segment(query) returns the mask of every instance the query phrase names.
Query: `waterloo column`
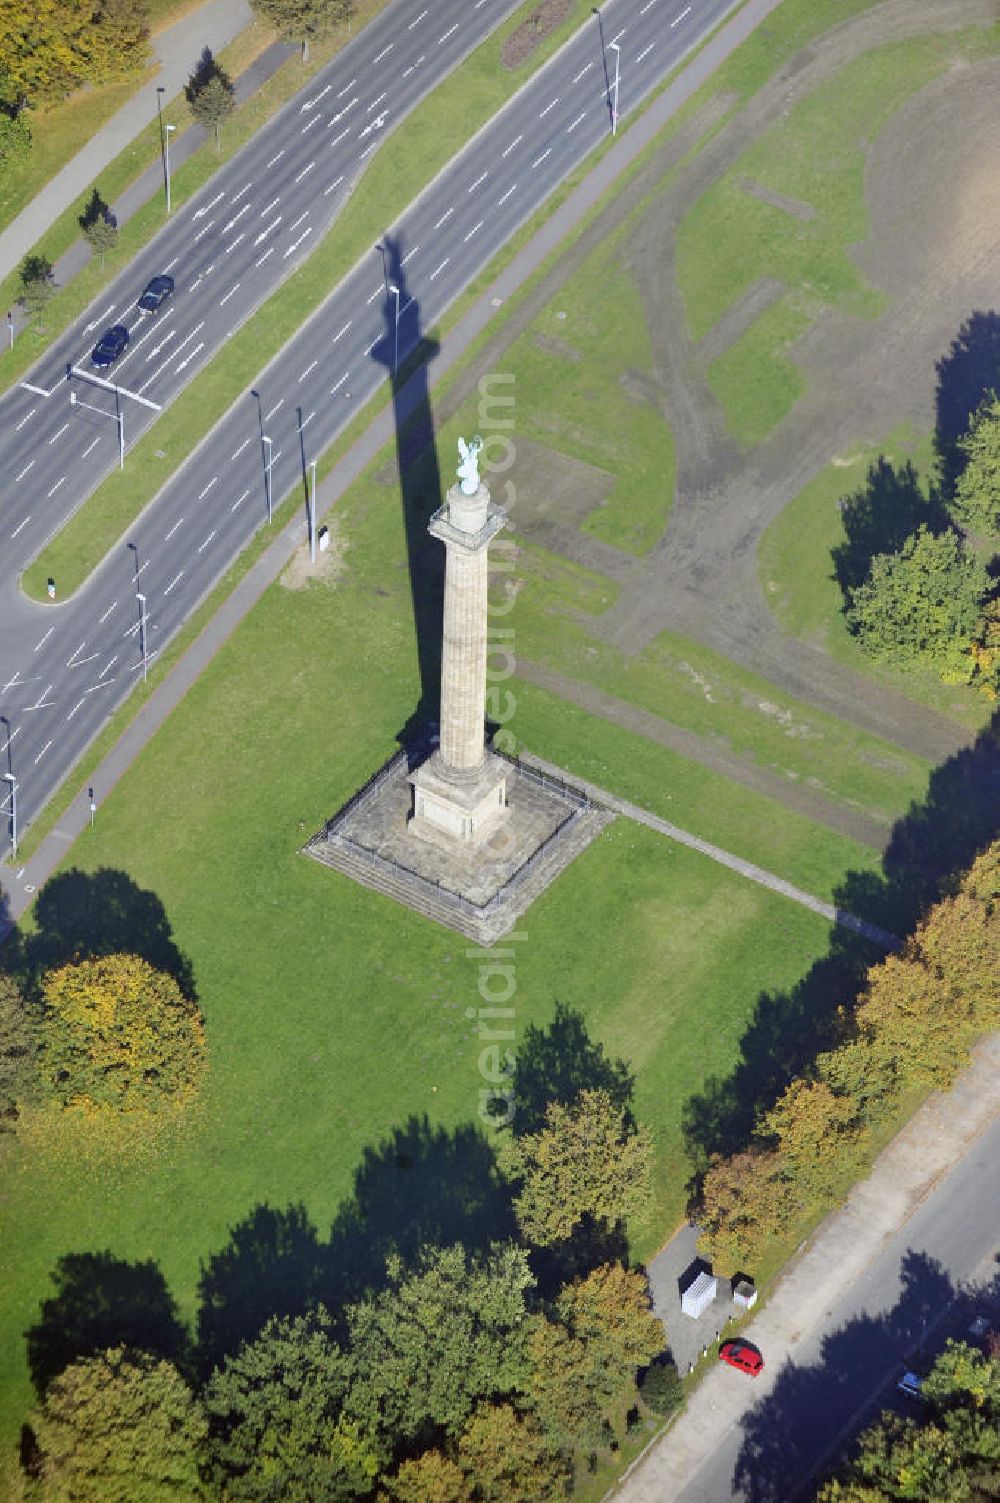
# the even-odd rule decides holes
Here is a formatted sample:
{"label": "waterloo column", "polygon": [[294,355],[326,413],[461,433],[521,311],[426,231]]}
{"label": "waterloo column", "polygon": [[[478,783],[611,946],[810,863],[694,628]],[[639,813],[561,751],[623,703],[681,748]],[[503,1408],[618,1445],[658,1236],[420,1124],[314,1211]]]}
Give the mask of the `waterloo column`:
{"label": "waterloo column", "polygon": [[485,693],[486,685],[488,550],[491,539],[506,525],[506,511],[492,502],[489,490],[477,474],[481,439],[468,444],[458,441],[462,460],[458,473],[462,484],[450,487],[445,504],[431,519],[428,531],[446,545],[443,627],[439,750],[412,775],[414,803],[411,827],[415,833],[474,843],[486,837],[506,812],[506,764],[485,749]]}

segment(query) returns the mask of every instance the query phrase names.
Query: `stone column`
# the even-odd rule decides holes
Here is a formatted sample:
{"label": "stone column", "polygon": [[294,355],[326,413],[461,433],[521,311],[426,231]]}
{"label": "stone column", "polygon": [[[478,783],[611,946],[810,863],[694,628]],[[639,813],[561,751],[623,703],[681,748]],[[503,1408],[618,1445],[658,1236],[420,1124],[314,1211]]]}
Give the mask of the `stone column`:
{"label": "stone column", "polygon": [[428,531],[444,543],[446,549],[439,749],[410,777],[415,795],[411,826],[416,834],[442,836],[462,842],[476,842],[484,838],[506,813],[506,764],[485,750],[488,550],[490,542],[506,523],[506,511],[492,503],[487,485],[480,483],[477,493],[468,497],[457,485],[449,488],[445,505],[432,517]]}

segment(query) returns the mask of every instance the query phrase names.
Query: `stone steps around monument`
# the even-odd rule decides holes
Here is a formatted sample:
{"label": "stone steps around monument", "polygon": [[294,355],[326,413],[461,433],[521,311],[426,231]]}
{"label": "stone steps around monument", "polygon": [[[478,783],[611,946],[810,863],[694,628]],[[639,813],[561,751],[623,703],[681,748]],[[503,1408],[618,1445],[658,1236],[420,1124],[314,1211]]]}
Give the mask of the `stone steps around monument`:
{"label": "stone steps around monument", "polygon": [[524,877],[501,890],[499,902],[484,909],[446,897],[447,889],[438,892],[401,868],[370,860],[360,849],[342,840],[328,841],[321,836],[310,842],[304,852],[332,869],[481,945],[489,945],[507,933],[545,889],[601,832],[615,817],[612,811],[592,804],[584,810]]}

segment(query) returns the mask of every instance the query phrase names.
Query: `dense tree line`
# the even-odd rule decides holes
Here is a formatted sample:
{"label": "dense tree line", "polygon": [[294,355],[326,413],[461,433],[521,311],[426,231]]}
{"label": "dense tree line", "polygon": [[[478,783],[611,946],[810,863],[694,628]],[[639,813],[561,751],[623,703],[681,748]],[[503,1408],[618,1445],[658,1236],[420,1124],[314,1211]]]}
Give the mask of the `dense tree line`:
{"label": "dense tree line", "polygon": [[985,1354],[964,1343],[949,1341],[922,1386],[923,1410],[919,1418],[888,1414],[862,1434],[855,1453],[839,1475],[820,1488],[816,1503],[987,1503],[1000,1497],[1000,1346],[995,1342]]}
{"label": "dense tree line", "polygon": [[1000,842],[995,842],[971,867],[952,894],[933,907],[901,950],[872,968],[855,1007],[841,1013],[841,1043],[817,1058],[810,1076],[794,1080],[770,1110],[759,1116],[750,1146],[725,1158],[714,1154],[703,1180],[700,1211],[707,1252],[730,1269],[757,1265],[768,1243],[808,1211],[830,1204],[870,1159],[873,1131],[893,1113],[904,1096],[916,1090],[948,1086],[967,1061],[970,1044],[1000,1021]]}
{"label": "dense tree line", "polygon": [[[934,492],[922,505],[914,506],[915,475],[908,469],[896,477],[884,460],[871,468],[868,489],[841,503],[850,528],[883,533],[890,549],[871,553],[860,576],[843,566],[849,554],[859,551],[849,543],[836,550],[839,576],[845,592],[845,616],[850,630],[871,657],[902,669],[929,668],[948,683],[972,684],[994,700],[1000,693],[1000,602],[994,578],[982,555],[1000,538],[1000,398],[992,391],[972,415],[967,432],[954,444],[957,473],[942,480],[941,493]],[[915,529],[900,539],[896,528],[908,513]]]}

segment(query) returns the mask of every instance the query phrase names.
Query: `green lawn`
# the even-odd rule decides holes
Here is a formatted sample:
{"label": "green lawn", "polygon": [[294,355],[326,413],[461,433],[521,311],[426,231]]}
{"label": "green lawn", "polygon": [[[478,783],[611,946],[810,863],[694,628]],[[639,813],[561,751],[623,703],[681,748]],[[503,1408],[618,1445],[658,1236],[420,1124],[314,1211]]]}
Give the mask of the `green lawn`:
{"label": "green lawn", "polygon": [[838,502],[863,488],[870,465],[881,456],[898,468],[912,462],[925,488],[933,474],[932,444],[928,435],[918,437],[905,428],[890,434],[881,446],[860,446],[815,476],[764,533],[757,556],[761,584],[778,620],[791,634],[814,643],[836,659],[975,729],[984,724],[992,708],[986,699],[961,687],[942,684],[932,673],[903,673],[876,663],[864,653],[847,628],[843,614],[843,595],[834,573],[831,551],[846,540]]}
{"label": "green lawn", "polygon": [[[476,969],[463,941],[300,857],[300,842],[391,752],[393,734],[412,708],[416,674],[399,511],[377,503],[362,483],[345,505],[346,573],[336,587],[272,588],[106,803],[71,862],[120,868],[163,901],[176,941],[193,962],[210,1041],[211,1073],[205,1100],[186,1130],[147,1145],[134,1163],[120,1152],[17,1152],[5,1163],[5,1290],[0,1320],[2,1441],[12,1445],[28,1399],[23,1340],[56,1259],[68,1251],[106,1248],[125,1259],[155,1258],[190,1318],[200,1262],[225,1243],[230,1228],[257,1204],[302,1201],[324,1234],[362,1153],[416,1111],[447,1127],[474,1120],[478,1101],[477,1044],[463,1010],[475,1002]],[[647,832],[620,821],[528,912],[517,960],[517,1028],[550,1018],[556,998],[583,1011],[593,1034],[638,1069],[636,1112],[653,1125],[658,1149],[656,1199],[636,1236],[636,1251],[650,1253],[682,1215],[687,1173],[679,1129],[684,1102],[708,1075],[728,1071],[760,991],[792,984],[827,947],[828,925],[814,916]],[[871,858],[794,820],[768,838],[765,800],[753,801],[743,841],[759,821],[758,858],[831,886],[840,864],[863,864]],[[617,734],[522,687],[515,727],[540,754],[560,757],[574,724],[592,774],[624,745]],[[625,790],[657,804],[670,777],[691,777],[676,813],[694,817],[704,801],[707,833],[720,838],[726,815],[701,771],[648,748],[648,761],[630,760]]]}
{"label": "green lawn", "polygon": [[706,373],[708,384],[724,411],[730,433],[748,447],[761,441],[791,409],[807,386],[799,368],[788,359],[786,351],[811,323],[810,316],[787,295],[753,321],[749,329],[709,366]]}

